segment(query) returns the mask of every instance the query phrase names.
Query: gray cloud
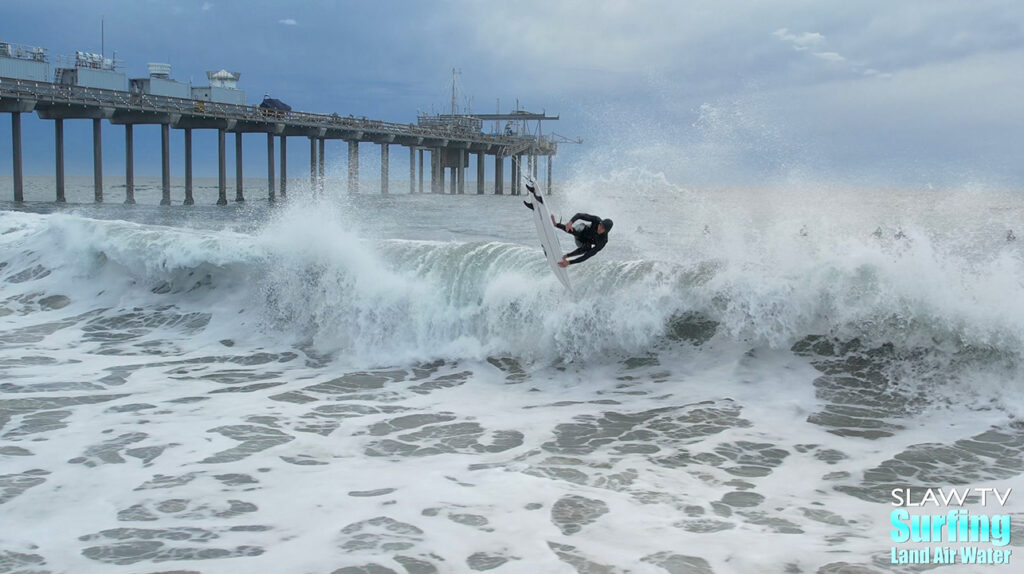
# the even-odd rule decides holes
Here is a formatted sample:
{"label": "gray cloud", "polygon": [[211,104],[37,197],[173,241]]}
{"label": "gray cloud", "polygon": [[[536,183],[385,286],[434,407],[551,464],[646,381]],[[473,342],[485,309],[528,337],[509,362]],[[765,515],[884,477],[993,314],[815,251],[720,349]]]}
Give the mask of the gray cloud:
{"label": "gray cloud", "polygon": [[[399,122],[415,121],[415,110],[444,109],[450,68],[462,69],[461,83],[477,110],[509,109],[518,97],[521,106],[561,114],[557,132],[587,138],[587,146],[565,148],[562,166],[579,150],[657,144],[670,157],[695,163],[686,173],[706,173],[700,159],[712,157],[723,167],[707,176],[726,178],[759,166],[806,164],[833,174],[866,172],[883,163],[925,165],[971,164],[971,170],[1005,175],[1024,184],[1019,133],[1024,130],[1018,99],[1024,88],[1019,62],[1024,61],[1024,19],[1016,0],[910,0],[906,2],[817,0],[714,0],[521,0],[515,3],[444,0],[440,2],[292,3],[285,19],[267,18],[281,11],[279,2],[253,0],[242,3],[194,4],[206,10],[175,11],[169,2],[124,3],[119,11],[107,13],[107,48],[116,48],[130,75],[143,75],[145,61],[172,60],[179,79],[202,78],[205,70],[225,67],[243,72],[243,86],[254,99],[266,92],[282,95],[295,108],[371,116]],[[96,17],[94,9],[74,3],[39,0],[30,7],[13,4],[4,16],[16,24],[4,39],[46,46],[52,55],[99,49],[95,31],[75,24]],[[279,34],[290,22],[301,23],[302,34]],[[708,129],[709,110],[717,110],[715,129]],[[208,37],[219,37],[217,50],[209,50]]]}
{"label": "gray cloud", "polygon": [[791,34],[787,28],[781,28],[772,33],[778,38],[792,45],[795,50],[802,51],[810,49],[824,42],[824,36],[819,33],[813,32],[806,32],[799,34]]}

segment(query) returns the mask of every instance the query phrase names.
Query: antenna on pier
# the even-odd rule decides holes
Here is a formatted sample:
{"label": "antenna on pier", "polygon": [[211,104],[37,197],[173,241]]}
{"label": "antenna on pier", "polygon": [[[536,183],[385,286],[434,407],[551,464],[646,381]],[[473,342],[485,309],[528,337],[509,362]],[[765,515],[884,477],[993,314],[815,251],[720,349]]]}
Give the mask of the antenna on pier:
{"label": "antenna on pier", "polygon": [[451,114],[452,116],[456,115],[457,111],[457,97],[456,93],[457,89],[457,77],[461,72],[461,70],[452,67],[452,78],[451,89],[452,93],[451,98]]}
{"label": "antenna on pier", "polygon": [[101,56],[105,58],[105,17],[101,15]]}

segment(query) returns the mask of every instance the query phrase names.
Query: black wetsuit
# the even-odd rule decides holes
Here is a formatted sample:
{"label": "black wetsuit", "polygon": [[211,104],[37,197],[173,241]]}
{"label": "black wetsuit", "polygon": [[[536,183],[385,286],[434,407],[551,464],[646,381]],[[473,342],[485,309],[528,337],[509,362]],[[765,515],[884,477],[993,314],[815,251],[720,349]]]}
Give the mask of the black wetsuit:
{"label": "black wetsuit", "polygon": [[[608,237],[607,231],[603,234],[598,234],[597,229],[602,220],[596,216],[584,213],[577,213],[567,224],[556,224],[557,227],[571,233],[576,241],[577,249],[565,255],[570,264],[582,263],[603,249],[607,243]],[[582,220],[590,224],[579,231],[574,230],[571,223]],[[580,256],[574,260],[570,258]]]}

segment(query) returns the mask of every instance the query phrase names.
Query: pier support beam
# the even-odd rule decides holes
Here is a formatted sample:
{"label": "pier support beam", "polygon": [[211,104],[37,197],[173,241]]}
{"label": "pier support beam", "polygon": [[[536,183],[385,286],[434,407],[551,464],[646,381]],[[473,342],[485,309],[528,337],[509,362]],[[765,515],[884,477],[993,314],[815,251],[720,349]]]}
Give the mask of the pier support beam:
{"label": "pier support beam", "polygon": [[433,167],[437,178],[436,186],[433,193],[444,193],[445,179],[445,175],[443,158],[444,150],[441,148],[435,148],[432,152],[432,158],[435,163]]}
{"label": "pier support beam", "polygon": [[546,176],[546,189],[548,194],[552,194],[552,155],[547,155]]}
{"label": "pier support beam", "polygon": [[323,193],[325,189],[325,144],[326,140],[323,138],[319,138],[318,145],[319,149],[318,162],[318,189],[320,193]]}
{"label": "pier support beam", "polygon": [[98,118],[93,118],[94,176],[94,201],[97,203],[103,203],[103,184],[102,161],[102,120]]}
{"label": "pier support beam", "polygon": [[416,185],[415,177],[416,173],[416,152],[415,148],[411,147],[409,148],[410,154],[409,187],[410,194],[415,193],[416,189],[415,185]]}
{"label": "pier support beam", "polygon": [[125,189],[126,197],[124,203],[129,205],[136,203],[134,195],[134,157],[133,134],[133,124],[125,123]]}
{"label": "pier support beam", "polygon": [[224,129],[218,129],[218,196],[217,205],[223,206],[227,205],[226,190],[226,134]]}
{"label": "pier support beam", "polygon": [[65,190],[64,153],[64,140],[63,119],[58,118],[54,120],[55,124],[55,150],[56,172],[56,203],[66,203]]}
{"label": "pier support beam", "polygon": [[286,199],[287,181],[287,151],[286,144],[287,140],[285,135],[280,135],[280,198]]}
{"label": "pier support beam", "polygon": [[462,150],[458,150],[457,155],[456,169],[457,171],[456,177],[457,181],[457,193],[461,195],[465,193],[465,181],[467,157],[466,151]]}
{"label": "pier support beam", "polygon": [[504,173],[503,175],[504,167],[504,158],[499,154],[495,154],[495,180],[494,195],[504,195]]}
{"label": "pier support beam", "polygon": [[170,128],[169,124],[165,123],[161,125],[161,155],[162,177],[162,197],[160,205],[171,205],[170,190],[170,139],[169,134]]}
{"label": "pier support beam", "polygon": [[523,168],[522,163],[523,156],[519,155],[517,158],[515,176],[515,180],[513,183],[513,195],[521,195],[522,191]]}
{"label": "pier support beam", "polygon": [[389,192],[389,143],[381,143],[381,193],[386,196]]}
{"label": "pier support beam", "polygon": [[235,144],[236,190],[235,202],[244,202],[245,200],[243,194],[243,149],[242,132],[235,132]]}
{"label": "pier support beam", "polygon": [[435,153],[432,149],[430,152],[430,193],[436,193],[437,180],[436,173],[436,160]]}
{"label": "pier support beam", "polygon": [[268,199],[271,203],[275,201],[275,178],[274,135],[268,132],[267,138],[268,192]]}
{"label": "pier support beam", "polygon": [[418,152],[419,165],[418,168],[418,183],[419,193],[423,193],[424,189],[424,150],[420,149]]}
{"label": "pier support beam", "polygon": [[316,138],[309,136],[310,146],[310,185],[311,191],[314,195],[318,189],[317,182],[316,168],[317,162],[317,153]]}
{"label": "pier support beam", "polygon": [[451,180],[449,186],[449,194],[453,195],[457,193],[457,187],[458,175],[456,167],[451,167]]}
{"label": "pier support beam", "polygon": [[476,155],[476,160],[477,174],[476,178],[477,194],[481,195],[485,193],[485,184],[484,180],[485,176],[485,156],[483,152],[478,152]]}
{"label": "pier support beam", "polygon": [[521,169],[521,165],[518,160],[519,160],[519,156],[511,156],[511,162],[510,166],[511,170],[510,195],[514,196],[519,195],[519,189],[518,185],[519,181],[519,173]]}
{"label": "pier support beam", "polygon": [[12,134],[12,158],[13,164],[12,168],[13,180],[13,198],[15,202],[24,202],[23,181],[22,137],[21,118],[21,112],[11,112]]}
{"label": "pier support beam", "polygon": [[359,190],[359,150],[358,148],[359,142],[355,140],[348,140],[348,189],[349,193],[357,193]]}
{"label": "pier support beam", "polygon": [[185,194],[184,205],[194,205],[193,188],[192,159],[192,129],[187,127],[184,131],[185,159]]}

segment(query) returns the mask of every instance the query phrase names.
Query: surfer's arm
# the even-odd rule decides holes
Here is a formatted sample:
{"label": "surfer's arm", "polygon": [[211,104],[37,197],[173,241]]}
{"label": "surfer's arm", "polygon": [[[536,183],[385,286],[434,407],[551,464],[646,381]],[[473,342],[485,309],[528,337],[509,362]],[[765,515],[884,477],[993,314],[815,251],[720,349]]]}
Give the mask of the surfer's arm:
{"label": "surfer's arm", "polygon": [[568,225],[572,225],[575,221],[580,220],[586,221],[594,225],[600,224],[602,220],[596,216],[590,214],[584,213],[578,213],[572,217]]}

